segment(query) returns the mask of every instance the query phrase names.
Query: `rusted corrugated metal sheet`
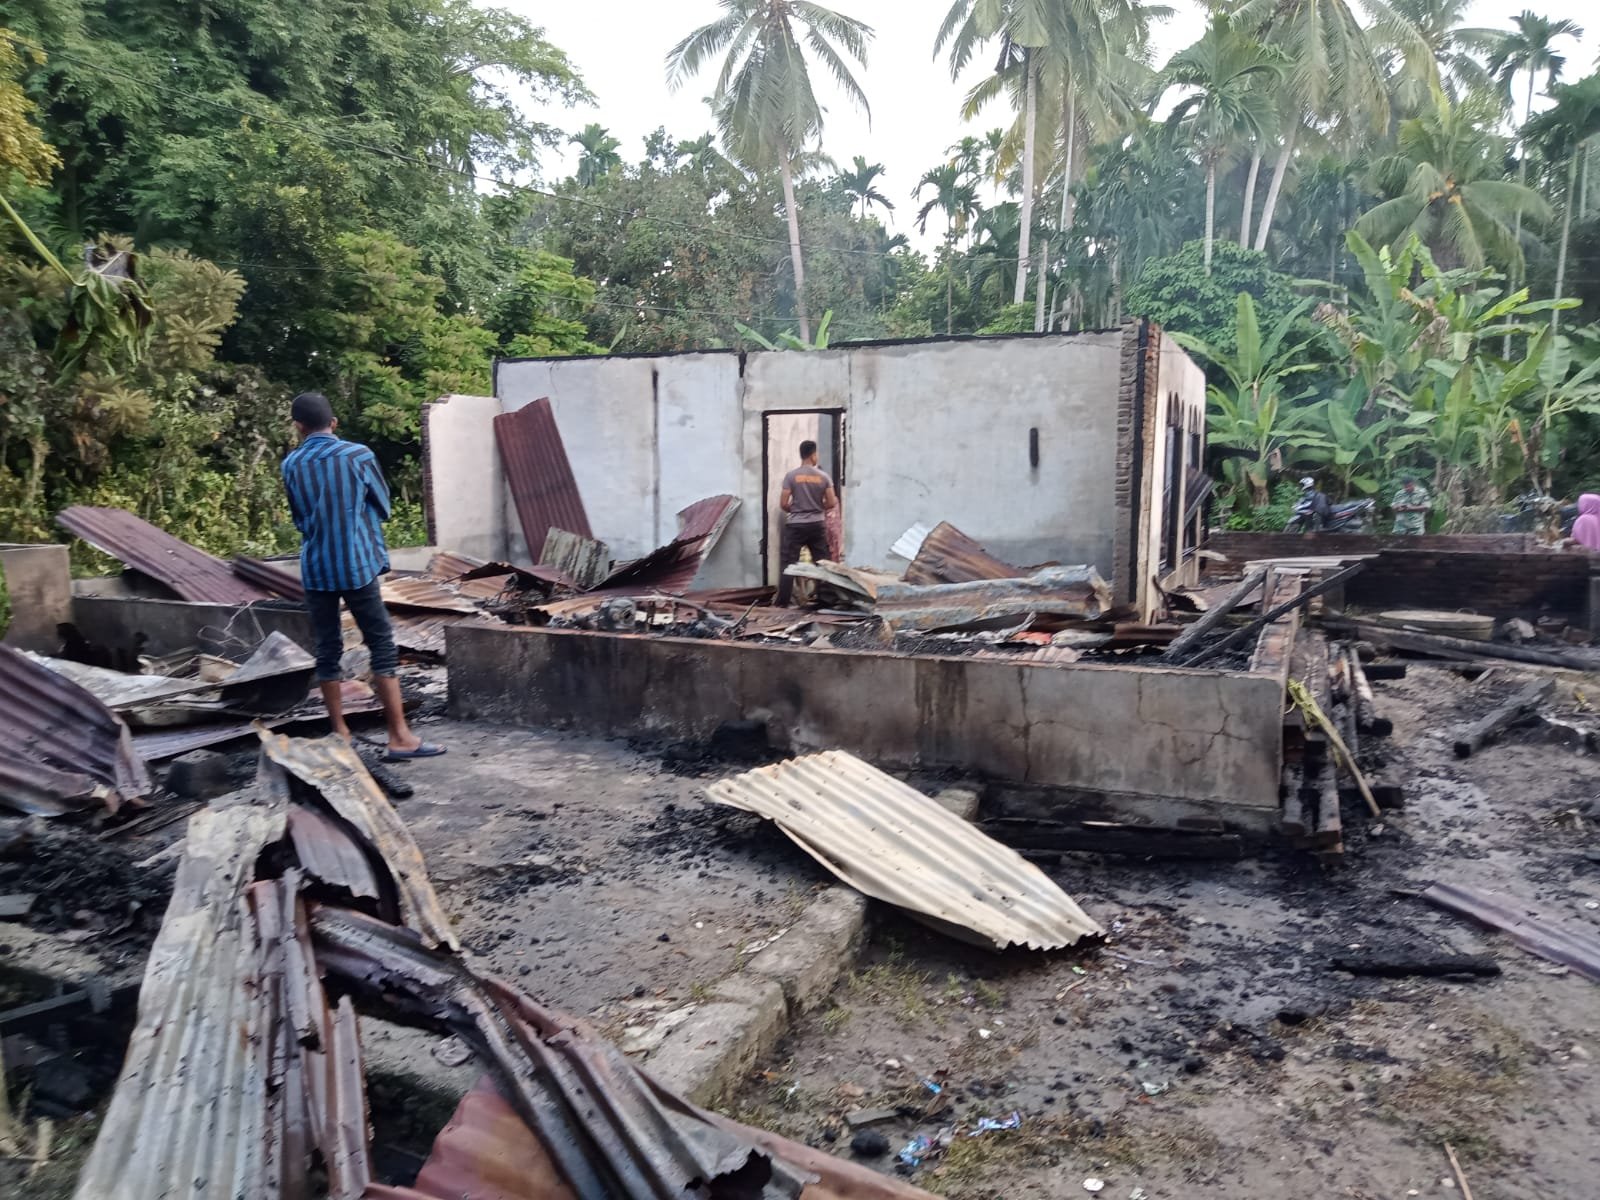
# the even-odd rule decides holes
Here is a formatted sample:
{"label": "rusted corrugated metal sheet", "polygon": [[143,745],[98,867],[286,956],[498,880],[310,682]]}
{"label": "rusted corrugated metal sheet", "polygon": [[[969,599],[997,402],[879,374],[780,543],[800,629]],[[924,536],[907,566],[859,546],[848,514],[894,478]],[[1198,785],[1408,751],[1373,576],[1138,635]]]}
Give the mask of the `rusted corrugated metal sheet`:
{"label": "rusted corrugated metal sheet", "polygon": [[365,1200],[580,1200],[563,1179],[547,1151],[487,1075],[462,1099],[450,1121],[439,1134],[413,1187],[369,1186]]}
{"label": "rusted corrugated metal sheet", "polygon": [[451,551],[442,551],[435,554],[429,561],[426,573],[429,578],[448,583],[460,578],[476,568],[485,565],[484,560]]}
{"label": "rusted corrugated metal sheet", "polygon": [[181,1192],[192,1200],[274,1200],[292,1176],[284,1155],[288,1122],[282,1095],[269,1088],[279,1051],[271,1007],[263,1002],[259,934],[243,895],[261,850],[284,835],[284,813],[278,808],[239,805],[199,811],[189,822],[185,850],[165,919],[149,956],[140,993],[138,1017],[118,1083],[93,1148],[79,1176],[75,1200],[148,1200]]}
{"label": "rusted corrugated metal sheet", "polygon": [[393,889],[380,879],[363,845],[351,836],[330,816],[307,805],[298,804],[288,807],[287,830],[296,858],[307,874],[335,888],[342,889],[354,897],[382,901]]}
{"label": "rusted corrugated metal sheet", "polygon": [[564,529],[592,539],[593,535],[549,400],[542,398],[514,412],[496,416],[492,422],[511,493],[530,555],[540,552],[551,529]]}
{"label": "rusted corrugated metal sheet", "polygon": [[440,583],[428,578],[390,576],[381,580],[380,585],[383,601],[389,606],[474,615],[478,610],[474,604]]}
{"label": "rusted corrugated metal sheet", "polygon": [[1092,566],[1045,568],[1026,578],[985,579],[972,582],[926,586],[892,582],[878,586],[870,610],[895,630],[938,631],[1036,616],[1053,616],[1097,620],[1111,608],[1110,588]]}
{"label": "rusted corrugated metal sheet", "polygon": [[304,603],[305,592],[299,577],[293,572],[275,564],[256,558],[240,556],[232,559],[232,570],[239,578],[280,598],[299,603]]}
{"label": "rusted corrugated metal sheet", "polygon": [[1591,932],[1566,929],[1541,920],[1527,904],[1450,883],[1436,883],[1422,892],[1422,898],[1438,906],[1470,918],[1486,926],[1507,933],[1519,947],[1530,953],[1564,965],[1596,982],[1600,982],[1600,938]]}
{"label": "rusted corrugated metal sheet", "polygon": [[707,555],[722,535],[740,505],[738,498],[727,494],[710,497],[696,502],[677,513],[678,537],[682,541],[705,537],[709,541],[704,551]]}
{"label": "rusted corrugated metal sheet", "polygon": [[[125,723],[85,689],[10,648],[0,647],[0,727],[0,755],[8,765],[9,788],[0,792],[0,803],[30,811],[51,801],[80,808],[91,799],[82,795],[80,777],[89,776],[104,788],[104,798],[113,810],[122,802],[147,796],[153,788],[146,766],[133,749],[130,732]],[[58,794],[64,786],[71,795]]]}
{"label": "rusted corrugated metal sheet", "polygon": [[420,850],[408,829],[364,767],[354,749],[337,735],[317,740],[293,739],[263,731],[260,737],[265,757],[316,790],[332,810],[378,850],[394,875],[406,923],[431,945],[459,949],[459,942],[431,884]]}
{"label": "rusted corrugated metal sheet", "polygon": [[982,546],[947,522],[936,526],[923,538],[914,558],[904,575],[905,583],[920,585],[951,584],[991,579],[1019,578],[1029,573],[1023,569],[1004,562],[989,554]]}
{"label": "rusted corrugated metal sheet", "polygon": [[0,747],[0,806],[31,816],[54,818],[81,811],[102,800],[107,790],[104,784],[82,773],[58,770],[38,761],[13,754]]}
{"label": "rusted corrugated metal sheet", "polygon": [[248,891],[258,937],[262,1004],[272,1016],[268,1026],[272,1037],[270,1088],[283,1108],[284,1197],[305,1197],[311,1191],[306,1175],[315,1148],[326,1170],[328,1200],[359,1200],[371,1179],[370,1148],[371,1135],[357,1022],[351,999],[343,996],[336,1010],[329,1007],[315,957],[300,888],[300,872],[290,868],[281,879],[255,883]]}
{"label": "rusted corrugated metal sheet", "polygon": [[594,590],[594,594],[636,594],[647,595],[653,592],[677,593],[688,589],[699,570],[701,559],[700,548],[703,538],[692,541],[675,540],[643,557],[616,567]]}
{"label": "rusted corrugated metal sheet", "polygon": [[186,601],[227,605],[243,605],[274,598],[270,592],[236,576],[229,565],[122,509],[73,506],[57,514],[57,523],[75,536],[168,587]]}
{"label": "rusted corrugated metal sheet", "polygon": [[528,566],[519,566],[501,562],[491,562],[475,567],[461,577],[461,581],[471,581],[492,576],[513,575],[519,588],[530,589],[544,588],[549,589],[560,588],[575,589],[578,584],[556,564],[544,563]]}
{"label": "rusted corrugated metal sheet", "polygon": [[775,1200],[800,1196],[805,1180],[742,1137],[714,1126],[676,1097],[657,1088],[615,1047],[504,984],[479,977],[459,958],[425,949],[414,934],[344,909],[321,907],[310,915],[319,964],[360,997],[380,998],[394,1010],[428,1024],[445,1024],[496,1069],[518,1114],[536,1134],[561,1177],[577,1196],[672,1200],[699,1194],[737,1200]]}
{"label": "rusted corrugated metal sheet", "polygon": [[450,626],[468,618],[465,614],[418,613],[391,614],[391,625],[397,646],[401,649],[415,653],[443,656],[446,648],[445,630]]}
{"label": "rusted corrugated metal sheet", "polygon": [[[363,1200],[577,1200],[577,1194],[564,1182],[545,1148],[487,1075],[462,1100],[452,1118],[440,1134],[413,1188],[372,1185]],[[744,1126],[713,1113],[695,1110],[702,1119],[755,1144],[796,1172],[811,1177],[801,1193],[802,1200],[932,1200],[930,1192],[758,1129]]]}
{"label": "rusted corrugated metal sheet", "polygon": [[712,800],[774,819],[791,839],[849,885],[960,936],[976,934],[1002,948],[1015,944],[1045,950],[1072,945],[1087,937],[1103,935],[1103,929],[1037,867],[912,788],[844,752],[828,752],[794,759],[713,784],[705,790]]}

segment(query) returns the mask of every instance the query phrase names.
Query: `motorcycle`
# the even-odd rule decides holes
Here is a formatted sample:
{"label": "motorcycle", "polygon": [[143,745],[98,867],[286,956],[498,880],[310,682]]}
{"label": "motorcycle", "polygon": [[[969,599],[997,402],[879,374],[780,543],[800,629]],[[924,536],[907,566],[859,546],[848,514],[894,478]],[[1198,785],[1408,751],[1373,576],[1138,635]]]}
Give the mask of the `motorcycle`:
{"label": "motorcycle", "polygon": [[1542,532],[1554,538],[1569,537],[1578,513],[1577,504],[1562,504],[1552,497],[1536,492],[1530,492],[1517,496],[1513,502],[1516,510],[1501,516],[1502,532]]}
{"label": "motorcycle", "polygon": [[1285,532],[1368,533],[1374,529],[1376,514],[1376,502],[1370,499],[1359,499],[1331,505],[1318,528],[1313,513],[1314,501],[1311,496],[1304,496],[1296,504],[1293,512],[1285,527]]}

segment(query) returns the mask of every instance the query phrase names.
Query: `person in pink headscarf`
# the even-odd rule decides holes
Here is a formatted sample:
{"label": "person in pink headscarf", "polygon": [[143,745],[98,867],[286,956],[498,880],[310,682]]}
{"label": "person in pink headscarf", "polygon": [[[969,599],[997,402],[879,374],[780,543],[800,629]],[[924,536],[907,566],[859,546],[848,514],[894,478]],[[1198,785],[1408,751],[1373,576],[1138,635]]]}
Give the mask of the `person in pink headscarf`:
{"label": "person in pink headscarf", "polygon": [[1591,552],[1600,552],[1600,494],[1586,493],[1580,496],[1578,502],[1579,514],[1573,526],[1572,537],[1579,544]]}

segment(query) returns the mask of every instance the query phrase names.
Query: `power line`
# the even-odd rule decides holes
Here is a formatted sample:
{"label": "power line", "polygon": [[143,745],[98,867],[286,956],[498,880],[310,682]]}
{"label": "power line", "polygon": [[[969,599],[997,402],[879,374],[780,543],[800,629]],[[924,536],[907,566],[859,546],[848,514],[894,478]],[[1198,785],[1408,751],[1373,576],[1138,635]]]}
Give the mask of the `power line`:
{"label": "power line", "polygon": [[[631,301],[614,301],[596,297],[588,300],[576,299],[556,290],[534,288],[528,285],[517,285],[504,289],[501,294],[539,296],[563,300],[579,308],[594,306],[635,314],[642,308],[661,313],[688,313],[719,318],[742,323],[769,322],[783,324],[792,323],[795,318],[761,313],[739,313],[696,306],[657,304],[641,300]],[[385,274],[348,267],[299,267],[277,264],[207,258],[214,265],[271,272],[309,274],[315,273],[353,278],[384,279]],[[874,334],[881,331],[858,320],[835,320],[834,326]]]}
{"label": "power line", "polygon": [[[451,175],[504,191],[518,192],[597,211],[628,220],[642,220],[704,236],[706,230],[691,223],[655,216],[639,210],[616,207],[585,198],[481,175],[469,169],[412,157],[393,149],[368,143],[275,114],[253,112],[198,93],[176,88],[61,51],[52,52],[8,30],[7,36],[18,47],[55,57],[103,75],[118,78],[191,101],[196,101],[246,118],[295,129],[327,144],[333,143],[446,175]],[[822,244],[812,246],[811,251],[885,260],[893,259],[893,253]],[[719,236],[757,244],[789,248],[788,239],[721,229]]]}

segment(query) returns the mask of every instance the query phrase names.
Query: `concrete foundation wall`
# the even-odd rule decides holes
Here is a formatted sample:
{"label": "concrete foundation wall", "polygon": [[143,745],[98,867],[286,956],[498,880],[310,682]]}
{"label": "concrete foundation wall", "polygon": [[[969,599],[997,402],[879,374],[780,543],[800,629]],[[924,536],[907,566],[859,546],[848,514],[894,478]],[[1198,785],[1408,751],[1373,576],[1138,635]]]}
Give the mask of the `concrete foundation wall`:
{"label": "concrete foundation wall", "polygon": [[311,653],[314,649],[309,617],[304,609],[285,602],[257,604],[244,608],[123,596],[78,594],[72,599],[73,622],[88,644],[108,650],[117,669],[138,671],[138,655],[162,656],[190,649],[237,659],[253,650],[268,634],[279,631]]}
{"label": "concrete foundation wall", "polygon": [[607,735],[705,739],[727,720],[764,719],[774,742],[797,751],[840,748],[884,767],[953,767],[1009,783],[1178,800],[1216,811],[1262,818],[1278,810],[1282,689],[1275,678],[1237,673],[1092,666],[1043,666],[954,658],[913,657],[549,630],[455,626],[447,634],[451,706],[457,717],[576,729]]}

